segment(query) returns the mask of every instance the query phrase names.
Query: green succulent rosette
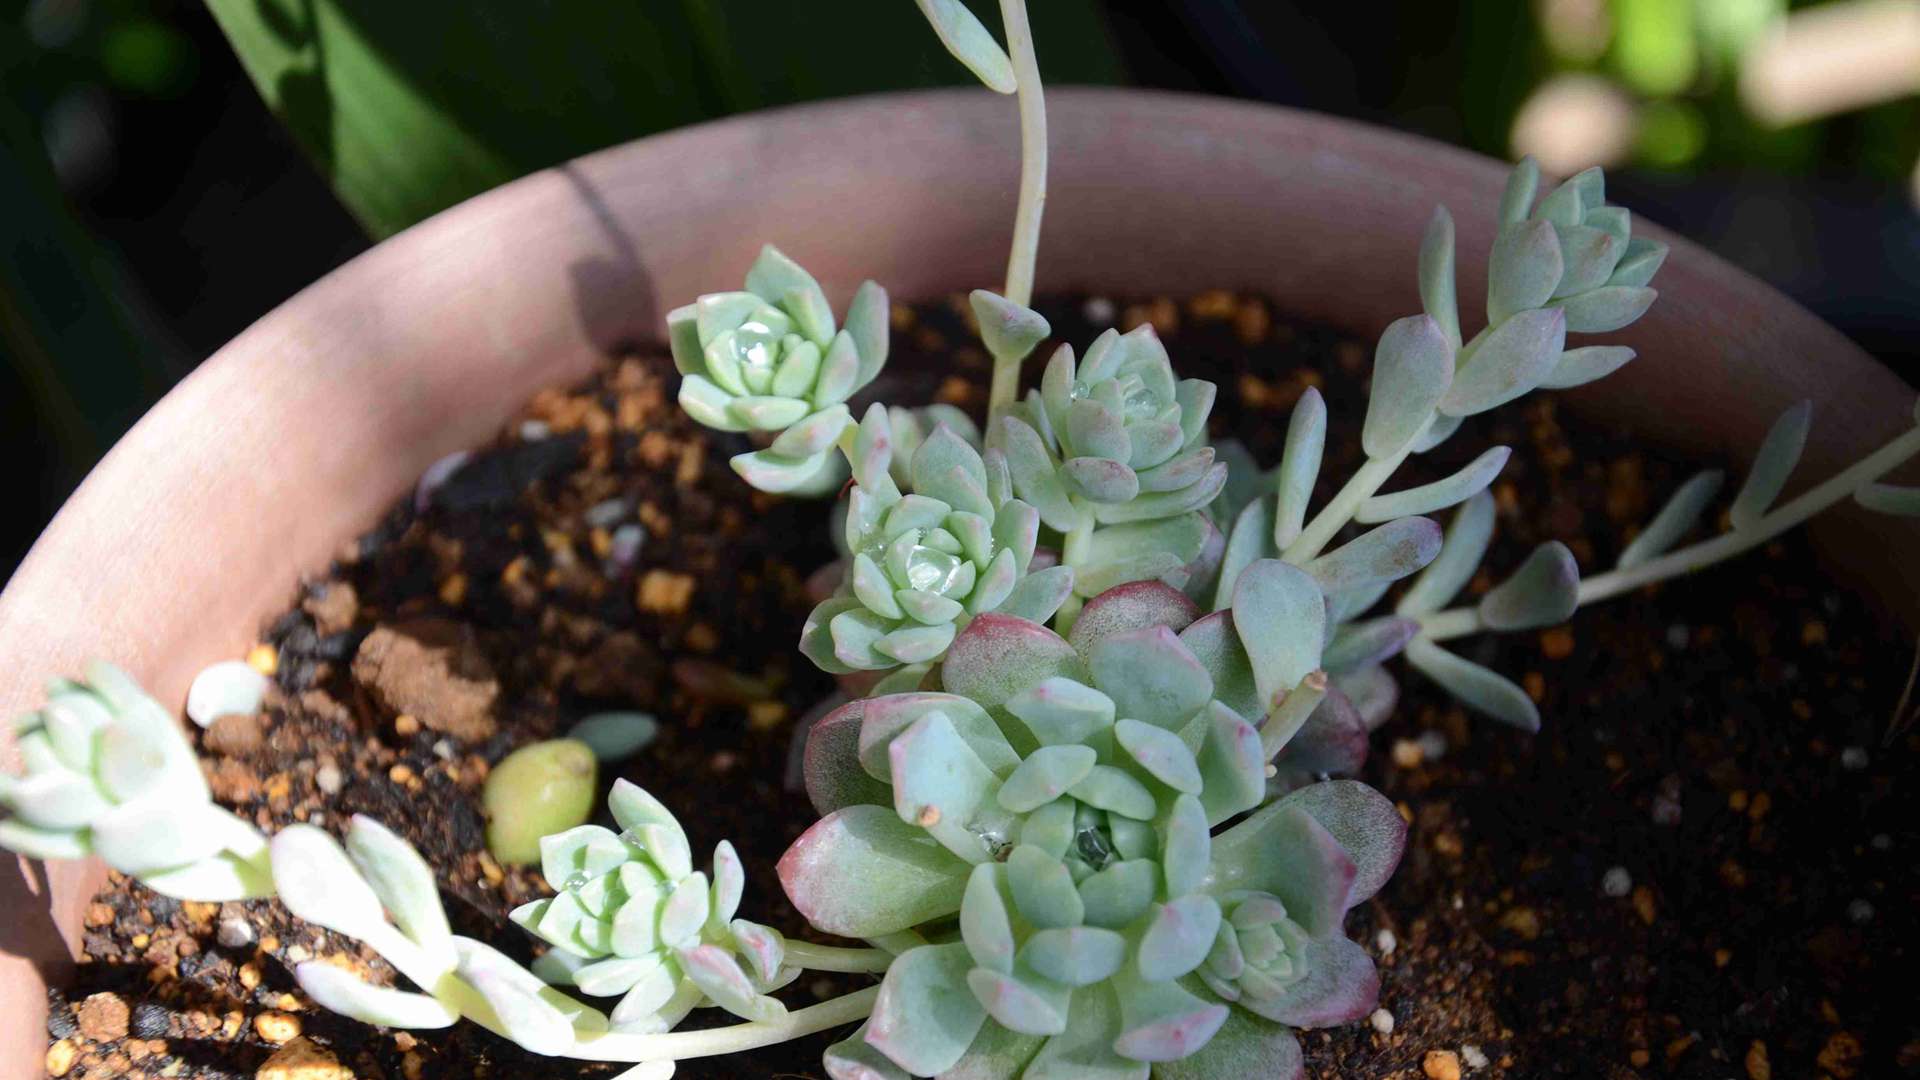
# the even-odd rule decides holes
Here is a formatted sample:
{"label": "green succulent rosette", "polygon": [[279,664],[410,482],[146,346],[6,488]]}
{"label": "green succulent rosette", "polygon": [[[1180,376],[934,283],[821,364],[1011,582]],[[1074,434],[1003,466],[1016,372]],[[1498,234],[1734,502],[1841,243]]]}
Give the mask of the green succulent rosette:
{"label": "green succulent rosette", "polygon": [[1043,523],[1064,536],[1062,561],[1076,570],[1076,593],[1087,598],[1130,580],[1160,579],[1181,588],[1209,577],[1221,547],[1219,530],[1202,510],[1219,495],[1227,480],[1227,469],[1206,441],[1206,422],[1217,392],[1213,384],[1199,379],[1176,380],[1166,351],[1150,325],[1123,335],[1111,330],[1100,336],[1077,363],[1072,348],[1063,345],[1047,364],[1040,384],[989,429],[989,445],[1005,453],[1015,494],[1036,508]]}
{"label": "green succulent rosette", "polygon": [[[1306,710],[1285,703],[1318,701],[1325,601],[1311,577],[1273,560],[1248,568],[1236,610],[1203,618],[1181,592],[1143,581],[1095,597],[1065,639],[1035,623],[992,613],[975,619],[954,641],[940,670],[941,691],[894,693],[849,704],[815,724],[806,751],[807,791],[824,817],[785,854],[778,870],[790,898],[819,930],[901,944],[867,1024],[825,1055],[833,1078],[955,1075],[997,1080],[1092,1076],[1208,1076],[1224,1062],[1250,1063],[1294,1076],[1300,1053],[1291,1029],[1345,1022],[1372,1009],[1379,985],[1369,956],[1341,932],[1346,911],[1381,887],[1398,861],[1406,827],[1387,800],[1354,781],[1323,782],[1268,802],[1267,760],[1297,733]],[[1252,721],[1227,698],[1258,710]],[[957,917],[958,938],[938,930]]]}
{"label": "green succulent rosette", "polygon": [[694,870],[688,840],[677,820],[652,795],[623,779],[613,787],[607,802],[622,832],[587,824],[542,839],[542,871],[557,895],[523,905],[509,914],[513,921],[554,948],[535,969],[545,980],[568,983],[590,996],[622,998],[609,1015],[612,1031],[639,1033],[668,1031],[697,1006],[708,1001],[749,1021],[766,1021],[784,1014],[785,1006],[768,994],[793,979],[798,970],[783,967],[784,939],[770,928],[735,917],[744,889],[744,870],[732,846],[723,840],[715,849],[711,875]]}
{"label": "green succulent rosette", "polygon": [[992,611],[1033,619],[1049,618],[1069,594],[1074,574],[1063,566],[1032,570],[1040,518],[1031,506],[1011,495],[1004,459],[996,452],[981,453],[943,421],[912,450],[909,471],[911,491],[903,492],[894,474],[896,417],[876,403],[863,418],[848,454],[855,474],[844,525],[847,571],[839,594],[818,604],[802,632],[801,651],[824,670],[837,674],[936,663],[969,620]]}
{"label": "green succulent rosette", "polygon": [[838,328],[824,292],[808,272],[769,244],[747,274],[744,291],[709,294],[668,314],[669,341],[682,381],[678,402],[693,419],[716,430],[772,435],[766,448],[733,457],[732,467],[753,487],[775,493],[822,494],[836,489],[842,480],[833,447],[853,421],[846,400],[880,373],[888,354],[889,308],[885,290],[870,280],[859,287],[847,311],[845,326]]}
{"label": "green succulent rosette", "polygon": [[0,773],[0,806],[9,816],[0,821],[0,847],[42,859],[76,859],[92,855],[165,895],[207,901],[239,900],[273,894],[266,839],[254,826],[215,804],[192,749],[175,719],[120,669],[97,661],[88,667],[85,682],[55,681],[41,710],[15,719],[12,730],[23,767],[20,774]]}

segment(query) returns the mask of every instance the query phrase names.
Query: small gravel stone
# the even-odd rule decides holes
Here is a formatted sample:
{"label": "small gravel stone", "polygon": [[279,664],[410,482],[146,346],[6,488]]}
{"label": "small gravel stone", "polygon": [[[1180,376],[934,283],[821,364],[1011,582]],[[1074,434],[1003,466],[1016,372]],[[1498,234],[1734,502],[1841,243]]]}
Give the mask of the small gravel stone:
{"label": "small gravel stone", "polygon": [[268,678],[240,659],[216,663],[202,670],[194,679],[189,689],[186,708],[187,715],[202,728],[208,727],[221,717],[231,715],[251,715],[259,710],[269,684]]}
{"label": "small gravel stone", "polygon": [[1369,1016],[1369,1022],[1375,1031],[1382,1035],[1390,1035],[1394,1029],[1395,1020],[1393,1014],[1385,1008],[1378,1008]]}
{"label": "small gravel stone", "polygon": [[1666,630],[1666,641],[1671,648],[1678,650],[1686,648],[1690,640],[1690,631],[1688,627],[1682,624],[1673,624]]}
{"label": "small gravel stone", "polygon": [[1865,899],[1856,899],[1849,904],[1847,911],[1850,921],[1859,925],[1864,925],[1872,921],[1875,911],[1873,905]]}
{"label": "small gravel stone", "polygon": [[1487,1067],[1489,1059],[1479,1046],[1472,1044],[1466,1044],[1461,1047],[1460,1054],[1466,1066],[1470,1069],[1478,1070]]}
{"label": "small gravel stone", "polygon": [[646,529],[637,523],[626,523],[614,530],[611,536],[607,564],[617,573],[630,569],[637,560],[647,537]]}
{"label": "small gravel stone", "polygon": [[237,916],[222,919],[217,928],[216,936],[218,942],[222,947],[230,949],[240,949],[251,945],[255,940],[255,933],[250,921]]}
{"label": "small gravel stone", "polygon": [[47,1073],[53,1077],[65,1077],[71,1069],[78,1055],[77,1048],[71,1040],[63,1038],[51,1044],[46,1054],[44,1063]]}
{"label": "small gravel stone", "polygon": [[170,1023],[170,1014],[166,1008],[154,1002],[141,1002],[132,1010],[129,1029],[133,1036],[140,1039],[160,1039],[168,1036]]}
{"label": "small gravel stone", "polygon": [[301,1032],[301,1023],[297,1017],[284,1012],[270,1011],[256,1015],[253,1025],[255,1032],[263,1039],[276,1045],[285,1044],[300,1036]]}
{"label": "small gravel stone", "polygon": [[1444,756],[1448,748],[1448,743],[1445,735],[1438,731],[1430,730],[1424,732],[1414,740],[1427,761],[1438,761]]}
{"label": "small gravel stone", "polygon": [[1376,934],[1376,947],[1382,957],[1391,955],[1397,949],[1397,938],[1392,930],[1383,928]]}
{"label": "small gravel stone", "polygon": [[215,753],[228,757],[239,757],[250,756],[259,750],[264,741],[259,718],[251,714],[228,714],[215,719],[207,728],[206,746]]}
{"label": "small gravel stone", "polygon": [[1682,816],[1679,780],[1675,777],[1668,777],[1661,785],[1652,802],[1651,814],[1654,824],[1669,827],[1678,825]]}
{"label": "small gravel stone", "polygon": [[1876,851],[1886,851],[1891,849],[1892,845],[1892,841],[1890,835],[1886,833],[1877,833],[1871,839],[1870,844]]}
{"label": "small gravel stone", "polygon": [[1623,866],[1614,866],[1605,872],[1602,882],[1602,890],[1605,895],[1612,898],[1620,898],[1628,895],[1632,887],[1632,879],[1630,873]]}
{"label": "small gravel stone", "polygon": [[522,441],[535,442],[548,438],[552,433],[551,426],[542,421],[530,419],[522,422],[519,430]]}
{"label": "small gravel stone", "polygon": [[124,1038],[129,1030],[130,1011],[124,1000],[109,991],[88,996],[76,1010],[80,1032],[88,1039],[98,1042],[108,1042]]}
{"label": "small gravel stone", "polygon": [[594,505],[583,513],[582,519],[588,526],[600,528],[610,528],[622,521],[632,511],[629,502],[623,498],[612,498]]}
{"label": "small gravel stone", "polygon": [[337,766],[331,763],[321,765],[316,771],[314,778],[316,787],[324,794],[331,796],[339,794],[343,787],[344,779],[342,772]]}
{"label": "small gravel stone", "polygon": [[1105,297],[1094,296],[1087,299],[1084,304],[1082,313],[1088,321],[1098,326],[1110,325],[1118,312],[1113,301]]}
{"label": "small gravel stone", "polygon": [[278,1050],[259,1067],[254,1074],[255,1080],[353,1080],[354,1073],[332,1054],[303,1037],[292,1040]]}
{"label": "small gravel stone", "polygon": [[1457,1054],[1450,1050],[1431,1050],[1426,1053],[1422,1065],[1424,1075],[1430,1080],[1459,1080],[1461,1073],[1460,1061]]}
{"label": "small gravel stone", "polygon": [[1848,746],[1843,751],[1841,757],[1841,763],[1844,768],[1850,771],[1857,771],[1865,769],[1869,763],[1869,757],[1867,752],[1864,748],[1857,746]]}
{"label": "small gravel stone", "polygon": [[471,626],[445,620],[425,618],[378,626],[362,641],[352,661],[353,678],[394,715],[410,715],[426,727],[465,742],[479,742],[491,737],[496,729],[495,709],[501,688]]}

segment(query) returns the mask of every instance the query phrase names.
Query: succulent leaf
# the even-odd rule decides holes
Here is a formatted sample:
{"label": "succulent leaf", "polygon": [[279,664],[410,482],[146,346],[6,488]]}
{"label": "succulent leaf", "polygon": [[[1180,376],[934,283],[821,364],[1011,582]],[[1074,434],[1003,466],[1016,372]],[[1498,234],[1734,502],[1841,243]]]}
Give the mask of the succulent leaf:
{"label": "succulent leaf", "polygon": [[1494,498],[1484,491],[1469,498],[1455,513],[1447,529],[1439,552],[1401,598],[1395,609],[1397,614],[1415,617],[1438,611],[1454,598],[1472,577],[1491,541],[1495,517]]}
{"label": "succulent leaf", "polygon": [[1697,525],[1720,488],[1724,477],[1720,470],[1707,470],[1693,476],[1681,486],[1643,530],[1622,552],[1617,565],[1623,569],[1634,567],[1662,555]]}
{"label": "succulent leaf", "polygon": [[1412,666],[1432,679],[1465,705],[1502,722],[1529,732],[1538,731],[1540,720],[1538,710],[1526,692],[1503,676],[1448,651],[1423,638],[1417,638],[1407,646],[1406,656]]}
{"label": "succulent leaf", "polygon": [[1757,454],[1746,479],[1731,505],[1729,515],[1734,530],[1750,529],[1777,500],[1803,451],[1811,419],[1811,401],[1802,400],[1784,411],[1770,429]]}
{"label": "succulent leaf", "polygon": [[948,51],[989,88],[1000,94],[1013,94],[1018,85],[1011,61],[992,35],[967,6],[959,0],[915,0]]}
{"label": "succulent leaf", "polygon": [[1483,597],[1478,608],[1481,619],[1490,628],[1497,630],[1521,630],[1557,624],[1569,618],[1578,605],[1579,571],[1571,551],[1557,540],[1538,546],[1510,577]]}
{"label": "succulent leaf", "polygon": [[1372,524],[1409,516],[1433,513],[1456,505],[1489,487],[1510,459],[1511,448],[1496,445],[1449,477],[1424,485],[1385,495],[1376,495],[1363,502],[1353,519],[1360,524]]}
{"label": "succulent leaf", "polygon": [[1427,314],[1397,320],[1384,331],[1376,348],[1373,379],[1362,435],[1363,449],[1372,458],[1389,457],[1411,441],[1428,421],[1453,380],[1455,348],[1441,324]]}
{"label": "succulent leaf", "polygon": [[1293,414],[1288,418],[1286,449],[1281,453],[1273,521],[1273,545],[1275,550],[1283,551],[1298,538],[1307,517],[1307,501],[1313,497],[1313,482],[1320,477],[1320,460],[1327,443],[1327,403],[1318,390],[1309,386],[1293,407]]}

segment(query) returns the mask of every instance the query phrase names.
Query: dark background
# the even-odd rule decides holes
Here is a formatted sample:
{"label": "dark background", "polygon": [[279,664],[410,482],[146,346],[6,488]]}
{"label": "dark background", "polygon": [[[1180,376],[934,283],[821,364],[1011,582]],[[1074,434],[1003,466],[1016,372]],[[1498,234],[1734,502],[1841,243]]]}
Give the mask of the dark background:
{"label": "dark background", "polygon": [[[0,452],[24,484],[0,537],[0,568],[8,573],[90,464],[172,383],[267,310],[372,243],[313,158],[263,102],[209,11],[195,0],[0,0],[0,351],[5,380]],[[1604,82],[1642,118],[1635,143],[1609,173],[1610,198],[1692,237],[1784,290],[1912,378],[1920,351],[1920,106],[1912,96],[1779,130],[1749,116],[1706,28],[1732,14],[1778,18],[1787,0],[1476,0],[1466,3],[1281,0],[1104,0],[1106,41],[1040,41],[1041,66],[1109,72],[1119,82],[1286,103],[1413,131],[1500,156],[1512,156],[1515,116],[1545,82],[1575,72]],[[744,98],[688,88],[689,117],[840,91],[834,80],[773,79]],[[911,66],[901,85],[962,81],[961,69],[937,55]],[[791,0],[698,0],[687,5],[747,19]],[[591,0],[634,16],[656,0]],[[1684,41],[1669,20],[1683,8],[1695,20]],[[851,13],[877,2],[903,8],[909,0],[845,0]],[[817,8],[838,18],[841,0]]]}

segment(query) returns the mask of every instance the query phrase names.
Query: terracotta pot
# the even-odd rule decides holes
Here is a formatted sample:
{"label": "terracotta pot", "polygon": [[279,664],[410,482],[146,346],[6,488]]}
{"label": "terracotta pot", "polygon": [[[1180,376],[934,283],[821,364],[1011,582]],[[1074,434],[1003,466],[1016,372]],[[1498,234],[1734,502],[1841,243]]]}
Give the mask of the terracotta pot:
{"label": "terracotta pot", "polygon": [[[166,702],[179,702],[198,667],[242,652],[304,574],[317,572],[438,456],[483,441],[539,387],[578,380],[606,348],[657,335],[668,307],[737,281],[762,241],[775,241],[816,273],[839,302],[867,275],[909,300],[1000,281],[1017,181],[1016,118],[1010,102],[977,92],[935,92],[820,105],[741,117],[611,149],[476,198],[376,247],[268,314],[184,381],[116,446],[49,527],[0,597],[0,639],[8,644],[0,701],[9,714],[38,706],[41,680],[98,655],[124,664]],[[1039,276],[1043,290],[1133,294],[1224,287],[1266,291],[1298,314],[1370,334],[1418,307],[1412,266],[1424,223],[1438,201],[1458,218],[1464,310],[1479,308],[1501,164],[1432,142],[1314,115],[1203,98],[1123,91],[1066,90],[1051,94],[1054,168]],[[1768,288],[1696,247],[1646,227],[1674,244],[1655,311],[1623,337],[1643,354],[1620,374],[1570,396],[1578,408],[1642,419],[1642,430],[1689,454],[1747,455],[1780,407],[1803,395],[1819,403],[1808,468],[1823,473],[1908,424],[1913,392],[1848,341]],[[40,1075],[44,978],[57,979],[101,868],[76,864],[7,871],[0,899],[0,1077]],[[1829,527],[1826,549],[1858,574],[1899,582],[1886,521],[1874,537]]]}

